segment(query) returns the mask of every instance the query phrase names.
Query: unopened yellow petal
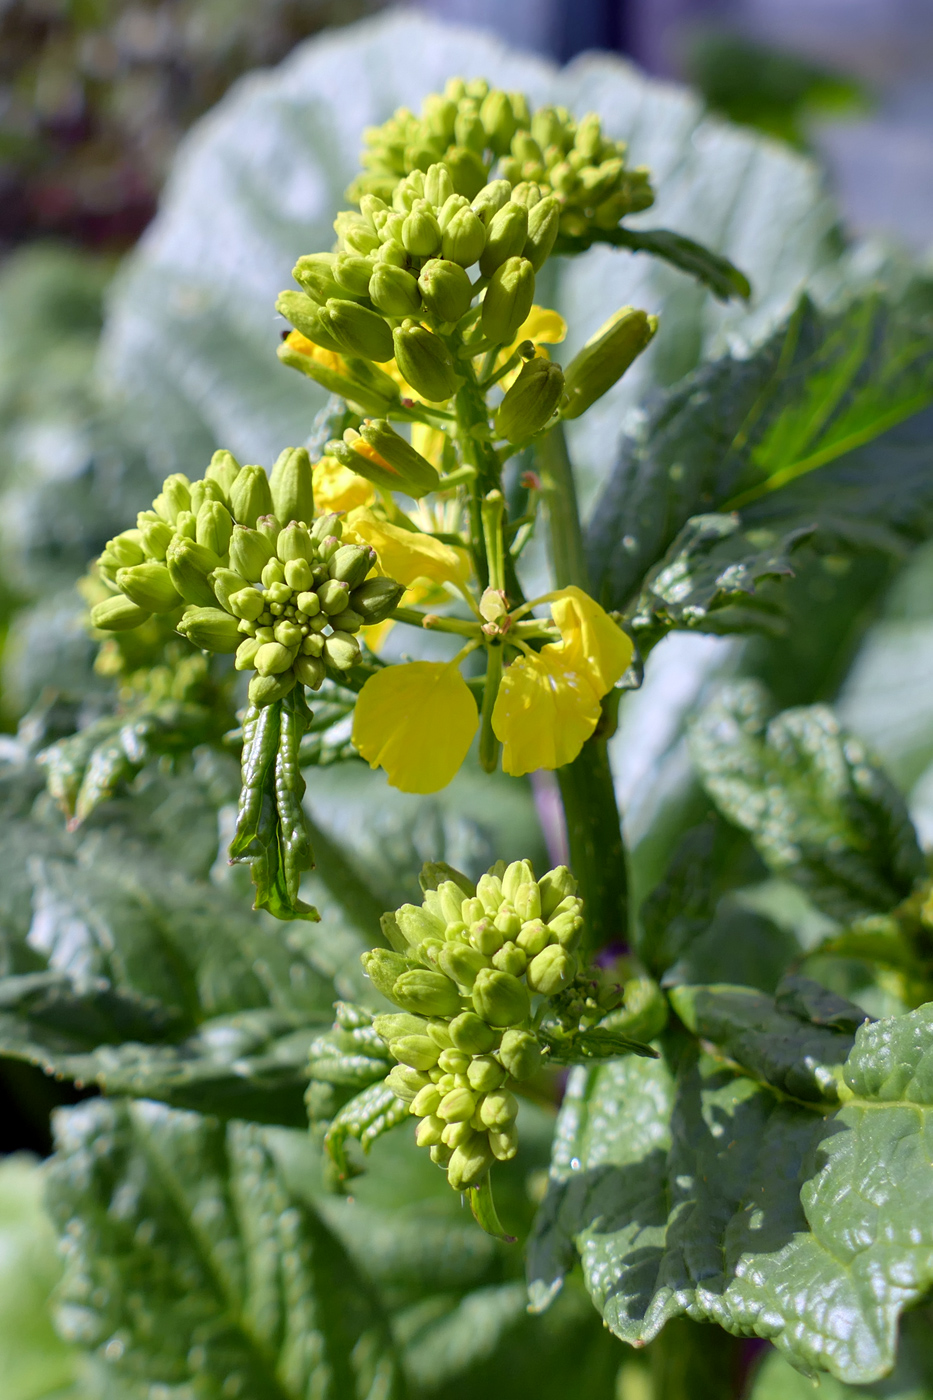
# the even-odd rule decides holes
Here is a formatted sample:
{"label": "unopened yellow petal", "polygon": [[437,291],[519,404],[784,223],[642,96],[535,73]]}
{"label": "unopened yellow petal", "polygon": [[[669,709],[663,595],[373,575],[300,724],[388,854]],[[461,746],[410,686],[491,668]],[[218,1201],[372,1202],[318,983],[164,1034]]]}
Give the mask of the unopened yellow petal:
{"label": "unopened yellow petal", "polygon": [[552,616],[561,634],[562,641],[558,645],[564,664],[587,674],[600,698],[611,690],[630,665],[634,650],[632,641],[593,598],[577,587],[571,586],[546,595],[542,600],[550,603]]}
{"label": "unopened yellow petal", "polygon": [[594,730],[600,714],[599,700],[587,675],[565,665],[559,655],[561,647],[549,644],[539,654],[520,657],[504,671],[492,717],[493,731],[503,744],[503,768],[506,773],[517,776],[540,769],[555,769],[572,761]]}
{"label": "unopened yellow petal", "polygon": [[365,509],[353,512],[348,524],[356,536],[375,550],[381,572],[403,584],[410,585],[417,579],[428,579],[436,583],[465,584],[472,571],[469,555],[465,549],[448,545],[420,532],[409,531],[390,524]]}
{"label": "unopened yellow petal", "polygon": [[376,494],[373,484],[341,464],[332,456],[324,456],[314,465],[312,475],[315,505],[320,512],[348,511],[372,503]]}
{"label": "unopened yellow petal", "polygon": [[344,358],[338,353],[326,349],[312,342],[296,330],[292,330],[286,338],[286,342],[291,349],[316,361],[329,370],[346,377],[352,377]]}
{"label": "unopened yellow petal", "polygon": [[383,767],[391,785],[405,792],[424,794],[438,791],[449,783],[462,764],[478,726],[478,714],[475,700],[455,664],[439,662],[413,662],[391,666],[377,672],[365,683],[356,703],[352,742],[372,767]]}

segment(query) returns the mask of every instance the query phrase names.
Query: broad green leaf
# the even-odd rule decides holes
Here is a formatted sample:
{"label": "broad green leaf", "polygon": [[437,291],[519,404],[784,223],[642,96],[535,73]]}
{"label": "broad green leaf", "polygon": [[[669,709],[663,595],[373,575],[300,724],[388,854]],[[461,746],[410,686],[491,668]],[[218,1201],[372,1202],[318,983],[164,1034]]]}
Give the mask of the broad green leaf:
{"label": "broad green leaf", "polygon": [[843,922],[896,907],[924,871],[922,855],[902,799],[881,770],[873,764],[860,743],[842,732],[831,711],[819,705],[787,711],[770,720],[768,696],[756,682],[726,688],[699,716],[692,729],[691,750],[701,781],[726,818],[748,833],[769,869],[799,882],[822,911]]}
{"label": "broad green leaf", "polygon": [[[820,1376],[819,1400],[858,1400],[859,1396],[872,1400],[928,1400],[933,1390],[933,1346],[930,1335],[930,1314],[928,1306],[905,1316],[902,1320],[898,1345],[898,1360],[893,1372],[880,1382],[866,1387],[851,1387],[826,1375]],[[814,1400],[813,1381],[796,1370],[778,1352],[770,1351],[756,1374],[749,1400]]]}
{"label": "broad green leaf", "polygon": [[236,1394],[247,1400],[384,1400],[404,1393],[386,1316],[338,1241],[311,1204],[289,1192],[261,1130],[241,1123],[222,1128],[211,1120],[144,1102],[132,1104],[95,1100],[61,1114],[57,1122],[59,1147],[49,1178],[48,1201],[54,1221],[67,1242],[66,1271],[58,1299],[58,1326],[66,1337],[105,1356],[116,1375],[149,1389],[160,1385],[212,1397]]}
{"label": "broad green leaf", "polygon": [[782,579],[794,575],[790,556],[813,531],[800,526],[782,537],[768,529],[744,529],[737,513],[697,515],[689,519],[660,562],[649,571],[636,605],[627,622],[643,656],[672,629],[708,631],[720,634],[759,630],[781,633],[786,629],[779,607],[758,597],[757,585],[767,579]]}
{"label": "broad green leaf", "polygon": [[549,1188],[529,1254],[532,1304],[545,1308],[578,1254],[592,1298],[612,1331],[636,1346],[652,1339],[672,1316],[714,1321],[736,1333],[768,1338],[801,1369],[825,1370],[851,1385],[877,1381],[894,1366],[898,1319],[904,1308],[922,1299],[933,1282],[933,1188],[929,1168],[933,1072],[933,1005],[860,1028],[843,1068],[838,1111],[826,1114],[801,1106],[706,1054],[682,1053],[679,1067],[631,1058],[573,1073],[558,1125]]}

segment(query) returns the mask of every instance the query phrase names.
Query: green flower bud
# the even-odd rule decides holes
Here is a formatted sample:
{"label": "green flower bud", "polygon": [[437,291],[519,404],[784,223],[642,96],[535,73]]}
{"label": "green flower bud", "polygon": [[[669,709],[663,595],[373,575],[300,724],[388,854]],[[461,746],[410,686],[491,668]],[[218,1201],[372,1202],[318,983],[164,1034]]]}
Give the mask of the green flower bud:
{"label": "green flower bud", "polygon": [[228,613],[235,613],[229,601],[234,594],[246,588],[247,584],[245,579],[235,572],[229,569],[221,567],[213,571],[210,577],[210,581],[216,598]]}
{"label": "green flower bud", "polygon": [[542,200],[542,192],[540,186],[532,181],[523,181],[513,187],[511,197],[512,201],[522,205],[530,212]]}
{"label": "green flower bud", "polygon": [[442,161],[430,165],[425,175],[425,198],[436,208],[440,208],[454,192],[452,179],[448,168]]}
{"label": "green flower bud", "polygon": [[488,958],[474,949],[462,943],[448,943],[441,948],[437,957],[437,962],[440,969],[460,986],[464,987],[468,990],[472,989],[479,972],[490,966]]}
{"label": "green flower bud", "polygon": [[402,973],[395,981],[390,994],[393,1001],[405,1010],[428,1016],[454,1016],[460,1011],[460,999],[455,984],[441,972],[424,969],[418,969]]}
{"label": "green flower bud", "polygon": [[474,895],[466,897],[461,907],[461,918],[465,924],[470,925],[485,917],[485,909],[481,901]]}
{"label": "green flower bud", "polygon": [[257,653],[254,664],[258,673],[262,676],[272,676],[281,674],[290,668],[294,657],[294,651],[278,642],[271,642],[262,644]]}
{"label": "green flower bud", "polygon": [[470,944],[478,951],[486,955],[490,956],[499,950],[505,941],[505,934],[497,928],[493,920],[486,917],[471,925],[470,932]]}
{"label": "green flower bud", "polygon": [[522,882],[512,897],[514,906],[523,924],[531,920],[538,920],[541,915],[541,897],[539,887],[532,874],[530,879]]}
{"label": "green flower bud", "polygon": [[242,671],[255,669],[255,657],[262,643],[257,638],[246,637],[237,648],[235,658],[235,670]]}
{"label": "green flower bud", "polygon": [[[263,468],[257,465],[248,465],[243,467],[233,482],[230,493],[230,499],[233,516],[238,523],[250,527],[255,527],[260,516],[271,513],[273,509],[272,498],[267,475]],[[249,573],[246,577],[255,577]]]}
{"label": "green flower bud", "polygon": [[539,272],[553,249],[559,230],[561,207],[559,201],[553,196],[547,196],[539,201],[529,210],[527,238],[521,254],[531,262],[535,272]]}
{"label": "green flower bud", "polygon": [[362,422],[358,436],[350,444],[352,455],[351,468],[378,485],[405,492],[417,499],[438,487],[441,479],[434,467],[383,419],[373,419]]}
{"label": "green flower bud", "polygon": [[559,945],[568,950],[572,950],[578,944],[583,928],[583,918],[577,913],[569,911],[565,913],[552,916],[548,923],[549,932]]}
{"label": "green flower bud", "polygon": [[386,1077],[385,1082],[395,1095],[404,1101],[412,1102],[422,1088],[431,1086],[431,1082],[423,1072],[416,1071],[407,1066],[399,1064],[393,1067]]}
{"label": "green flower bud", "polygon": [[[329,327],[325,318],[324,309],[302,293],[291,291],[282,291],[276,299],[275,307],[278,312],[307,339],[327,350],[336,353],[343,353],[344,347]],[[336,295],[345,295],[338,286]]]}
{"label": "green flower bud", "polygon": [[[413,967],[411,960],[387,949],[378,948],[361,955],[361,961],[364,971],[377,989],[385,996],[390,996],[395,982],[399,976]],[[377,1026],[377,1033],[382,1033]],[[419,1024],[419,1030],[424,1027]]]}
{"label": "green flower bud", "polygon": [[330,332],[342,352],[380,362],[388,361],[393,357],[392,332],[382,316],[353,302],[332,297],[321,310],[321,319],[326,330]]}
{"label": "green flower bud", "polygon": [[520,888],[525,884],[534,881],[534,872],[530,861],[524,860],[511,862],[504,870],[501,879],[503,899],[513,904]]}
{"label": "green flower bud", "polygon": [[257,675],[251,680],[248,689],[248,696],[250,703],[259,707],[263,707],[284,698],[294,687],[296,683],[296,678],[293,672],[289,671],[280,675],[271,675],[267,676]]}
{"label": "green flower bud", "polygon": [[456,1048],[470,1054],[480,1054],[492,1050],[495,1046],[497,1038],[496,1033],[478,1016],[472,1012],[463,1012],[450,1021],[448,1028],[451,1040]]}
{"label": "green flower bud", "polygon": [[561,865],[547,872],[538,882],[541,901],[541,917],[546,920],[556,911],[558,906],[565,898],[576,895],[577,881],[566,866]]}
{"label": "green flower bud", "polygon": [[404,937],[412,947],[417,947],[427,938],[437,938],[443,935],[443,925],[427,910],[420,906],[405,904],[396,913],[396,922]]}
{"label": "green flower bud", "polygon": [[[308,591],[301,591],[295,600],[298,611],[310,618],[321,614],[321,605],[320,600],[316,592]],[[292,567],[297,568],[302,561],[291,561],[286,567]]]}
{"label": "green flower bud", "polygon": [[480,900],[486,912],[493,915],[497,913],[503,901],[502,883],[500,877],[485,872],[477,881],[477,896]]}
{"label": "green flower bud", "polygon": [[284,584],[284,569],[281,560],[273,558],[264,565],[260,577],[262,584],[267,590],[278,584]]}
{"label": "green flower bud", "polygon": [[545,426],[557,408],[564,388],[564,375],[559,366],[542,357],[537,357],[524,364],[517,379],[507,392],[496,414],[496,432],[511,443],[518,443],[533,436]]}
{"label": "green flower bud", "polygon": [[495,215],[510,201],[512,187],[509,181],[505,179],[497,179],[485,185],[476,195],[472,202],[472,208],[487,229]]}
{"label": "green flower bud", "polygon": [[152,521],[146,520],[140,522],[139,527],[144,551],[151,559],[164,560],[167,548],[175,534],[171,526],[165,521]]}
{"label": "green flower bud", "polygon": [[177,625],[178,632],[200,649],[223,654],[231,654],[237,651],[242,639],[237,626],[237,620],[226,612],[214,607],[194,607],[187,610]]}
{"label": "green flower bud", "polygon": [[438,1062],[439,1050],[427,1035],[406,1035],[390,1041],[390,1050],[397,1060],[415,1069],[425,1071],[431,1069]]}
{"label": "green flower bud", "polygon": [[225,506],[215,501],[207,501],[199,508],[196,524],[196,542],[211,550],[218,558],[227,554],[233,526],[233,521]]}
{"label": "green flower bud", "polygon": [[285,563],[284,568],[285,581],[289,588],[296,592],[303,592],[312,588],[314,581],[310,564],[305,558],[292,558]]}
{"label": "green flower bud", "polygon": [[403,220],[401,215],[393,216],[398,219],[398,231],[399,237],[387,237],[375,255],[377,267],[383,264],[406,271],[408,270],[410,259],[400,240],[401,227]]}
{"label": "green flower bud", "polygon": [[489,341],[496,343],[508,343],[512,341],[529,314],[534,299],[535,277],[531,263],[527,259],[512,256],[494,271],[482,303],[482,330]]}
{"label": "green flower bud", "polygon": [[484,250],[480,260],[480,270],[483,276],[489,277],[507,260],[522,253],[528,234],[528,211],[524,206],[510,200],[490,219]]}
{"label": "green flower bud", "polygon": [[151,612],[139,606],[128,597],[121,594],[109,598],[97,604],[91,609],[90,616],[92,626],[100,630],[117,631],[131,630],[139,626],[151,616]]}
{"label": "green flower bud", "polygon": [[229,500],[229,492],[233,482],[240,469],[240,465],[236,459],[228,450],[219,449],[213,453],[210,463],[205,473],[205,479],[213,480],[219,485],[223,493],[225,500]]}
{"label": "green flower bud", "polygon": [[[301,560],[307,563],[315,560],[315,546],[309,531],[294,520],[278,533],[276,540],[276,553],[280,562],[284,564],[294,560]],[[282,579],[276,581],[284,581],[286,576],[283,571]]]}
{"label": "green flower bud", "polygon": [[528,960],[528,954],[514,942],[508,942],[491,957],[492,965],[501,971],[520,977],[525,971]]}
{"label": "green flower bud", "polygon": [[416,1128],[415,1137],[416,1144],[420,1147],[434,1147],[441,1144],[444,1125],[442,1121],[432,1114],[424,1117]]}
{"label": "green flower bud", "polygon": [[487,177],[487,168],[480,155],[464,146],[452,146],[446,151],[444,159],[450,173],[455,192],[464,196],[468,199],[473,199],[483,187]]}
{"label": "green flower bud", "polygon": [[568,985],[576,974],[576,959],[560,945],[551,945],[535,956],[529,965],[527,971],[527,981],[532,990],[548,996],[554,995]]}
{"label": "green flower bud", "polygon": [[463,1088],[455,1088],[444,1095],[437,1110],[437,1115],[444,1123],[456,1123],[469,1122],[476,1110],[476,1099],[469,1089]]}
{"label": "green flower bud", "polygon": [[381,260],[374,270],[370,285],[371,299],[377,310],[388,316],[401,317],[418,315],[421,309],[421,299],[416,279],[410,272]]}
{"label": "green flower bud", "polygon": [[452,355],[441,338],[421,325],[406,322],[393,333],[396,363],[404,379],[429,402],[441,402],[449,398],[456,392],[458,380]]}
{"label": "green flower bud", "polygon": [[515,976],[495,969],[485,968],[477,974],[472,993],[472,1001],[477,1014],[490,1025],[496,1027],[511,1026],[526,1019],[530,1012],[530,1003],[527,989]]}
{"label": "green flower bud", "polygon": [[484,99],[481,105],[479,115],[485,131],[488,143],[497,155],[504,155],[508,150],[517,124],[511,103],[506,93],[500,90],[491,90]]}
{"label": "green flower bud", "polygon": [[286,618],[276,624],[273,629],[275,640],[290,649],[295,650],[300,646],[303,639],[303,635],[299,627],[291,620]]}
{"label": "green flower bud", "polygon": [[208,577],[221,564],[221,560],[213,551],[189,538],[176,536],[167,550],[166,562],[171,580],[176,590],[186,602],[199,606],[211,607],[217,601]]}
{"label": "green flower bud", "polygon": [[430,1147],[429,1155],[431,1160],[434,1164],[446,1168],[452,1157],[453,1151],[442,1142]]}
{"label": "green flower bud", "polygon": [[349,633],[335,632],[325,639],[323,652],[324,660],[338,671],[348,671],[359,662],[361,655],[360,647],[356,638]]}
{"label": "green flower bud", "polygon": [[565,369],[565,390],[568,401],[562,410],[562,417],[572,419],[578,417],[613,386],[652,340],[658,325],[658,318],[631,307],[625,307],[616,313],[592,336]]}
{"label": "green flower bud", "polygon": [[430,313],[443,322],[457,322],[469,309],[473,295],[473,289],[467,274],[456,261],[439,258],[433,258],[424,265],[417,281],[425,304]]}
{"label": "green flower bud", "polygon": [[350,593],[350,604],[354,611],[364,618],[364,625],[370,625],[384,620],[391,615],[400,602],[405,590],[403,586],[388,578],[373,578],[366,581]]}
{"label": "green flower bud", "polygon": [[336,296],[342,296],[349,292],[353,297],[364,298],[368,295],[373,263],[370,257],[348,254],[339,254],[332,265],[334,278],[340,289]]}
{"label": "green flower bud", "polygon": [[482,1055],[474,1058],[466,1071],[468,1080],[473,1090],[477,1093],[487,1094],[501,1087],[507,1077],[506,1071],[492,1055]]}
{"label": "green flower bud", "polygon": [[269,542],[274,556],[278,538],[282,531],[282,525],[271,511],[258,517],[256,523],[256,530]]}
{"label": "green flower bud", "polygon": [[428,1033],[441,1050],[453,1048],[453,1043],[449,1031],[449,1025],[446,1021],[433,1020],[428,1023]]}
{"label": "green flower bud", "polygon": [[487,139],[485,129],[474,104],[467,106],[461,103],[455,123],[455,138],[459,144],[472,150],[481,156],[485,148]]}
{"label": "green flower bud", "polygon": [[479,1107],[479,1117],[484,1127],[502,1130],[517,1117],[518,1110],[518,1104],[514,1095],[508,1091],[500,1089],[487,1094]]}
{"label": "green flower bud", "polygon": [[335,512],[320,517],[311,525],[310,530],[311,537],[316,545],[320,546],[327,538],[333,537],[339,541],[342,535],[342,525],[339,517]]}
{"label": "green flower bud", "polygon": [[323,306],[330,298],[346,295],[333,276],[333,265],[336,259],[333,253],[307,255],[299,258],[292,271],[293,278],[319,306]]}
{"label": "green flower bud", "polygon": [[[434,1114],[441,1100],[441,1093],[433,1083],[421,1089],[416,1096],[411,1105],[411,1113],[422,1118]],[[440,1128],[436,1139],[440,1141]]]}
{"label": "green flower bud", "polygon": [[347,584],[334,579],[328,579],[318,588],[317,593],[323,610],[327,615],[335,614],[346,608],[349,598],[349,588]]}
{"label": "green flower bud", "polygon": [[540,1067],[542,1062],[542,1049],[536,1037],[530,1032],[518,1030],[507,1030],[503,1036],[498,1053],[498,1058],[504,1067],[515,1080],[522,1081],[531,1078]]}
{"label": "green flower bud", "polygon": [[335,631],[343,632],[351,635],[359,631],[365,623],[365,619],[354,611],[349,608],[331,617],[330,622]]}
{"label": "green flower bud", "polygon": [[205,477],[190,484],[190,512],[196,518],[204,504],[211,502],[226,506],[224,494],[218,482]]}
{"label": "green flower bud", "polygon": [[312,468],[307,449],[303,448],[286,448],[276,460],[269,481],[274,513],[286,525],[293,520],[309,522],[313,520],[314,510],[312,479]]}
{"label": "green flower bud", "polygon": [[440,1051],[438,1063],[439,1068],[446,1074],[452,1074],[456,1076],[465,1074],[471,1062],[471,1055],[451,1047],[446,1047]]}
{"label": "green flower bud", "polygon": [[317,657],[306,655],[302,655],[295,660],[293,668],[297,680],[311,690],[318,690],[326,677],[326,668],[322,660]]}
{"label": "green flower bud", "polygon": [[163,483],[161,496],[170,511],[169,523],[173,523],[180,511],[190,509],[191,504],[190,487],[191,483],[183,473],[174,473],[167,477]]}
{"label": "green flower bud", "polygon": [[376,562],[376,553],[370,546],[344,545],[337,549],[330,562],[330,575],[333,580],[346,583],[351,590],[363,582],[367,574]]}
{"label": "green flower bud", "polygon": [[464,900],[463,887],[450,878],[438,882],[435,892],[439,903],[441,914],[447,925],[461,921],[461,913]]}
{"label": "green flower bud", "polygon": [[378,245],[378,238],[368,220],[350,211],[341,211],[334,222],[334,227],[340,241],[353,251],[364,256],[372,252]]}
{"label": "green flower bud", "polygon": [[517,945],[531,957],[542,951],[550,942],[551,934],[549,928],[539,919],[532,919],[523,925],[521,932],[517,936]]}
{"label": "green flower bud", "polygon": [[517,1155],[518,1147],[518,1132],[516,1123],[510,1123],[504,1130],[490,1129],[487,1135],[490,1149],[494,1158],[499,1161],[510,1161]]}
{"label": "green flower bud", "polygon": [[146,557],[142,541],[142,534],[138,529],[124,532],[108,542],[105,548],[105,552],[112,557],[116,567],[131,567],[144,562]]}
{"label": "green flower bud", "polygon": [[484,249],[486,240],[486,230],[482,221],[470,206],[454,210],[444,229],[441,248],[443,259],[459,265],[463,268],[470,267],[478,261]]}
{"label": "green flower bud", "polygon": [[126,596],[141,609],[151,612],[162,613],[172,611],[184,601],[173,582],[167,566],[163,563],[153,561],[118,570],[116,576],[117,585]]}
{"label": "green flower bud", "polygon": [[[424,1035],[427,1030],[427,1023],[424,1018],[406,1013],[377,1014],[373,1019],[372,1025],[377,1034],[388,1044],[393,1040],[406,1035]],[[412,964],[403,959],[404,966],[397,966],[392,980]]]}
{"label": "green flower bud", "polygon": [[439,250],[441,242],[441,231],[435,214],[425,201],[419,201],[419,206],[412,209],[403,222],[401,236],[402,243],[408,253],[416,257],[430,257]]}
{"label": "green flower bud", "polygon": [[447,1170],[448,1182],[454,1190],[462,1190],[478,1184],[488,1169],[493,1159],[487,1136],[479,1133],[473,1133],[469,1139],[456,1147],[450,1159]]}
{"label": "green flower bud", "polygon": [[229,548],[230,566],[246,580],[255,581],[259,578],[265,565],[272,557],[274,552],[268,540],[259,532],[237,523],[233,528]]}

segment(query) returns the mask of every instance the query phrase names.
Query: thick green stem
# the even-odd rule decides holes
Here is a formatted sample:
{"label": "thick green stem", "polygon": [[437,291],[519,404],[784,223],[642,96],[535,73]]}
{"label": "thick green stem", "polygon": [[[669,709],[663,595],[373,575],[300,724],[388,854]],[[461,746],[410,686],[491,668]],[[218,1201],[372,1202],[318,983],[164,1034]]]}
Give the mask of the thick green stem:
{"label": "thick green stem", "polygon": [[[591,952],[609,942],[628,939],[628,897],[626,855],[605,738],[600,725],[574,761],[557,772],[566,820],[571,863],[585,901],[587,942]],[[561,425],[556,426],[537,447],[537,466],[547,507],[552,565],[558,587],[575,585],[588,591],[589,585],[573,473]]]}
{"label": "thick green stem", "polygon": [[482,502],[486,494],[501,487],[501,473],[499,460],[489,437],[488,409],[484,395],[476,383],[465,382],[456,395],[456,409],[459,435],[463,464],[474,468],[476,472],[471,491],[471,536],[477,577],[483,590],[489,581],[483,529]]}
{"label": "thick green stem", "polygon": [[503,648],[500,644],[494,643],[486,647],[487,666],[483,697],[479,746],[479,757],[482,768],[487,772],[495,772],[499,763],[500,744],[492,729],[492,715],[501,679],[503,666]]}

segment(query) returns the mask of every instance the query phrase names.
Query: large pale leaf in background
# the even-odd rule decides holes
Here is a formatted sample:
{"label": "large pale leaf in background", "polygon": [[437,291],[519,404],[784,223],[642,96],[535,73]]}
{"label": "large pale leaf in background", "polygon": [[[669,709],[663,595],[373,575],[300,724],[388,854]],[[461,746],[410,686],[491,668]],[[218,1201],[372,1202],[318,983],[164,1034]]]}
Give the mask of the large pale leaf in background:
{"label": "large pale leaf in background", "polygon": [[152,456],[167,469],[196,467],[219,441],[250,459],[270,462],[284,444],[304,439],[323,395],[274,360],[278,324],[272,306],[298,254],[332,246],[332,220],[356,167],[362,128],[385,119],[400,103],[414,108],[453,73],[482,74],[505,88],[525,88],[534,102],[560,102],[580,112],[598,109],[612,135],[629,139],[631,160],[652,166],[659,202],[638,221],[645,227],[664,226],[707,241],[738,264],[754,283],[753,303],[721,306],[683,274],[644,255],[602,249],[559,263],[542,278],[538,300],[554,300],[570,321],[569,353],[585,340],[616,306],[630,302],[667,316],[654,346],[632,373],[575,432],[574,444],[587,482],[597,482],[613,461],[623,413],[654,383],[668,384],[737,337],[756,341],[788,315],[800,289],[833,257],[829,235],[835,216],[812,165],[771,142],[703,117],[700,100],[683,90],[650,81],[620,59],[591,55],[560,71],[530,55],[511,52],[489,36],[409,14],[394,14],[310,41],[273,72],[245,78],[189,136],[165,195],[160,214],[124,270],[111,303],[104,355],[105,376],[131,401]]}
{"label": "large pale leaf in background", "polygon": [[[904,1016],[861,1027],[842,1071],[841,1105],[833,1114],[776,1093],[761,1081],[707,1055],[686,1054],[676,1075],[664,1061],[622,1060],[595,1070],[576,1070],[560,1116],[550,1183],[530,1253],[532,1302],[545,1308],[579,1252],[588,1288],[611,1329],[632,1343],[647,1342],[675,1315],[718,1321],[732,1331],[767,1337],[800,1367],[827,1370],[848,1383],[866,1383],[884,1376],[894,1365],[898,1318],[903,1308],[921,1299],[933,1283],[933,1244],[929,1138],[933,1103],[933,1008],[928,1006]],[[845,1047],[849,1033],[822,1031]],[[732,1038],[729,1059],[742,1047]]]}

